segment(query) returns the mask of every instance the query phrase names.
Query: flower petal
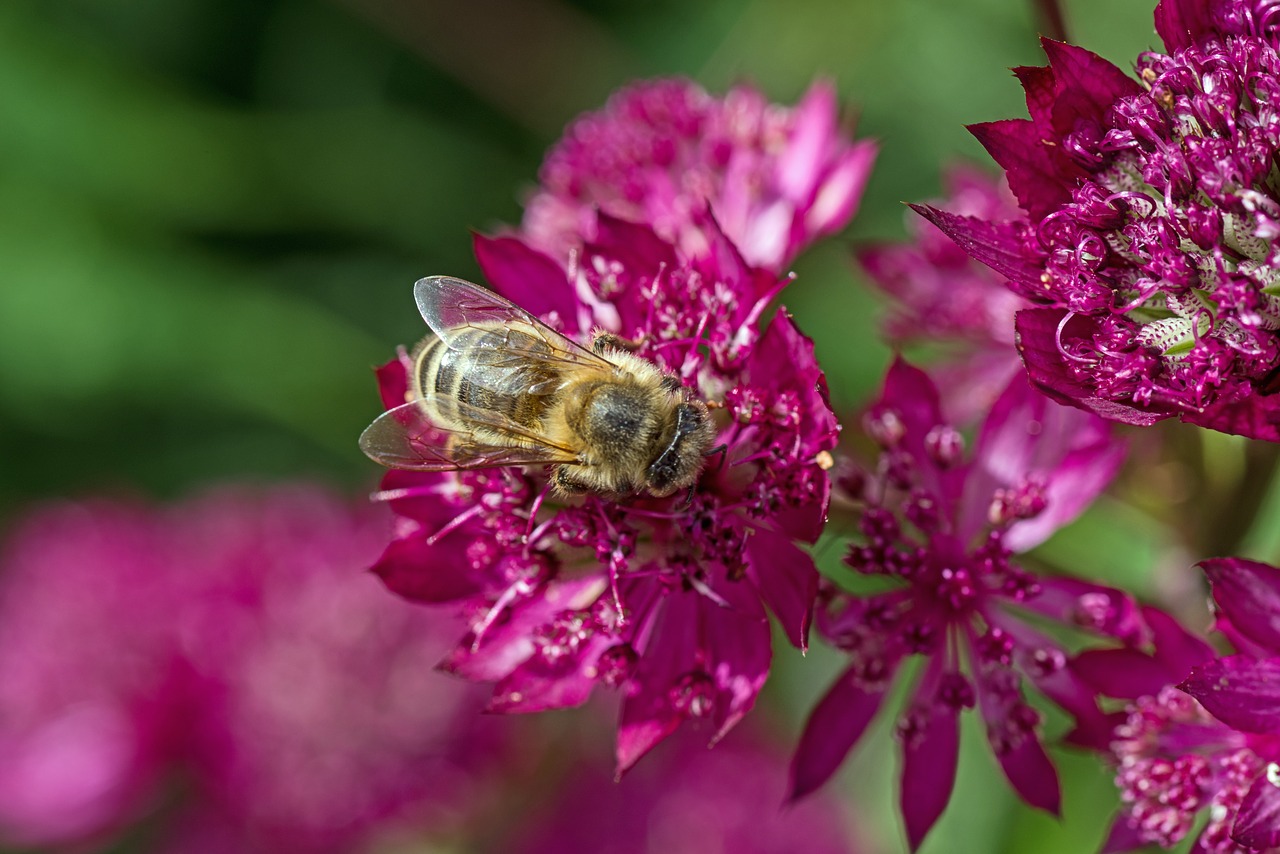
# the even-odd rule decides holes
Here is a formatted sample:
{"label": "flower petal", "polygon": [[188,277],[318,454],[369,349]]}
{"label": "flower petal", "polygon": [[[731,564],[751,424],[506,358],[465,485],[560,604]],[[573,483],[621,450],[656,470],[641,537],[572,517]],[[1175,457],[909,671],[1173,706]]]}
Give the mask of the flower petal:
{"label": "flower petal", "polygon": [[937,706],[920,733],[904,745],[900,802],[910,849],[916,851],[949,802],[954,785],[957,766],[959,743],[958,710],[948,706]]}
{"label": "flower petal", "polygon": [[1264,441],[1280,442],[1280,396],[1253,394],[1243,400],[1232,402],[1217,402],[1205,408],[1203,412],[1189,411],[1181,415],[1183,421],[1221,432]]}
{"label": "flower petal", "polygon": [[1194,697],[1212,714],[1227,725],[1244,732],[1271,733],[1280,730],[1280,659],[1255,659],[1238,655],[1221,658],[1197,667],[1179,687]]}
{"label": "flower petal", "polygon": [[517,238],[508,236],[492,237],[477,233],[473,237],[473,250],[478,263],[486,278],[495,290],[522,308],[537,316],[544,316],[554,312],[562,322],[561,331],[576,332],[577,309],[572,288],[566,282],[566,273],[556,261]]}
{"label": "flower petal", "polygon": [[1274,653],[1280,653],[1280,569],[1267,564],[1240,558],[1207,559],[1199,564],[1208,578],[1215,603],[1234,628],[1249,640]]}
{"label": "flower petal", "polygon": [[868,691],[861,686],[855,676],[853,667],[839,677],[814,708],[807,721],[791,765],[789,800],[801,798],[823,785],[841,765],[879,709],[885,695],[885,690]]}
{"label": "flower petal", "polygon": [[1166,47],[1170,52],[1196,44],[1214,31],[1210,11],[1213,0],[1160,0],[1154,12],[1156,30]]}
{"label": "flower petal", "polygon": [[1143,696],[1154,696],[1163,688],[1180,680],[1184,676],[1172,676],[1166,667],[1150,655],[1132,648],[1092,649],[1081,653],[1071,660],[1071,669],[1099,693],[1110,697],[1133,700]]}
{"label": "flower petal", "polygon": [[1106,838],[1098,854],[1124,854],[1147,844],[1139,830],[1130,823],[1129,816],[1122,810],[1116,815]]}
{"label": "flower petal", "polygon": [[1271,778],[1269,770],[1258,777],[1249,789],[1239,807],[1231,832],[1231,838],[1237,842],[1254,849],[1269,850],[1280,844],[1280,788]]}
{"label": "flower petal", "polygon": [[758,589],[761,597],[777,618],[791,643],[802,651],[807,650],[808,636],[818,584],[818,573],[811,557],[792,543],[787,537],[766,529],[757,529],[747,542],[746,551],[748,574]]}
{"label": "flower petal", "polygon": [[1061,174],[1063,166],[1042,142],[1043,134],[1036,123],[1026,119],[1007,119],[966,126],[969,131],[1005,171],[1009,185],[1022,207],[1034,217],[1041,218],[1071,200],[1071,185]]}
{"label": "flower petal", "polygon": [[1038,739],[1029,736],[1018,747],[996,755],[1005,775],[1021,799],[1028,804],[1056,816],[1060,816],[1061,794],[1056,769]]}
{"label": "flower petal", "polygon": [[914,204],[909,206],[936,226],[972,257],[1006,277],[1015,291],[1030,298],[1036,298],[1042,289],[1041,275],[1042,271],[1037,259],[1030,258],[1012,223],[989,222],[978,218],[954,214],[931,206]]}

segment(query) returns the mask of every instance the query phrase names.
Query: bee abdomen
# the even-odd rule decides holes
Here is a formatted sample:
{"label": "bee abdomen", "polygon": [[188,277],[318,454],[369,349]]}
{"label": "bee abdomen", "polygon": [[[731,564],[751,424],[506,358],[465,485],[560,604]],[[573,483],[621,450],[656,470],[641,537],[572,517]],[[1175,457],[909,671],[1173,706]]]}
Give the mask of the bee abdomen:
{"label": "bee abdomen", "polygon": [[[552,371],[541,363],[520,357],[521,353],[546,353],[550,349],[544,341],[520,330],[505,327],[496,329],[472,328],[460,331],[453,338],[454,346],[449,348],[441,338],[432,338],[422,343],[415,362],[415,378],[421,394],[451,398],[478,409],[503,415],[522,425],[532,427],[538,425],[546,412],[551,398],[545,394],[530,394],[527,389],[554,377]],[[429,416],[447,422],[437,406],[426,405]]]}

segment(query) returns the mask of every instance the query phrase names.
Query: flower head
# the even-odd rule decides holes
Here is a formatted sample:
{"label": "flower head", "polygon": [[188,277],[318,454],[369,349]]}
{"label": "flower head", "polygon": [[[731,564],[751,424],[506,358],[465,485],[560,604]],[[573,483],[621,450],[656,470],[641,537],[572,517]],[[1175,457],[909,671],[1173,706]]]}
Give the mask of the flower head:
{"label": "flower head", "polygon": [[982,423],[972,455],[965,455],[962,435],[944,418],[936,388],[924,373],[898,360],[889,370],[881,397],[866,414],[866,430],[883,451],[878,461],[849,485],[864,504],[860,539],[846,560],[858,574],[896,581],[891,590],[868,595],[828,589],[818,623],[822,635],[849,655],[851,663],[811,714],[793,765],[793,794],[799,797],[825,782],[866,729],[909,657],[925,659],[897,729],[904,756],[901,803],[911,848],[917,847],[948,802],[956,768],[959,712],[976,707],[986,722],[990,745],[1013,788],[1031,805],[1056,812],[1060,800],[1055,771],[1039,740],[1040,716],[1022,696],[1026,681],[1074,716],[1084,729],[1101,724],[1092,690],[1073,672],[1065,646],[1026,619],[1056,622],[1128,645],[1146,642],[1146,630],[1133,602],[1121,592],[1076,579],[1040,577],[1018,565],[1013,555],[1037,544],[1078,514],[1110,482],[1124,454],[1099,418],[1052,404],[1016,376]]}
{"label": "flower head", "polygon": [[1272,393],[1272,376],[1280,364],[1280,297],[1275,296],[1280,195],[1272,163],[1280,149],[1280,43],[1274,5],[1253,0],[1163,1],[1156,10],[1156,23],[1170,53],[1146,53],[1138,58],[1136,80],[1085,49],[1046,40],[1049,67],[1018,69],[1032,118],[975,125],[972,130],[1003,168],[1026,216],[1006,222],[967,218],[929,207],[918,208],[972,254],[1007,276],[1014,291],[1043,305],[1018,314],[1019,345],[1031,379],[1058,400],[1130,423],[1147,424],[1173,415],[1213,429],[1271,440],[1280,439],[1280,410]]}
{"label": "flower head", "polygon": [[1207,644],[1185,645],[1163,688],[1135,701],[1123,726],[1117,728],[1112,750],[1119,763],[1116,781],[1121,790],[1123,807],[1112,833],[1111,851],[1124,851],[1151,842],[1172,848],[1194,828],[1199,813],[1208,810],[1209,818],[1193,850],[1221,854],[1270,851],[1280,844],[1280,701],[1280,569],[1245,559],[1215,559],[1201,563],[1209,579],[1218,613],[1217,627],[1235,643],[1239,654],[1217,658]]}
{"label": "flower head", "polygon": [[805,245],[844,226],[855,212],[877,150],[872,142],[848,143],[839,133],[834,89],[826,82],[815,83],[798,106],[789,109],[772,103],[750,86],[737,86],[722,98],[714,97],[689,80],[671,79],[639,82],[614,94],[603,110],[578,117],[548,156],[539,175],[541,185],[528,201],[521,232],[534,245],[559,258],[595,238],[597,212],[647,225],[687,255],[701,255],[708,247],[701,220],[709,210],[749,263],[777,272],[786,268]]}
{"label": "flower head", "polygon": [[4,551],[0,595],[0,840],[25,846],[92,841],[169,803],[178,820],[158,830],[179,851],[207,850],[345,852],[392,824],[426,828],[452,818],[478,790],[477,771],[502,743],[475,718],[476,704],[463,687],[429,673],[451,628],[434,615],[396,605],[361,568],[385,540],[385,520],[365,507],[352,507],[313,487],[223,489],[163,510],[103,501],[58,505],[37,511],[21,522]]}
{"label": "flower head", "polygon": [[[945,349],[945,357],[930,368],[944,397],[944,407],[960,421],[967,421],[986,410],[1021,366],[1014,344],[1014,316],[1017,310],[1031,306],[1026,299],[1009,291],[1005,278],[972,258],[932,224],[912,214],[906,222],[912,238],[907,244],[872,244],[858,250],[856,258],[873,283],[892,299],[890,312],[881,325],[884,336],[892,345],[924,344]],[[1006,186],[974,168],[956,167],[946,173],[947,197],[936,206],[953,214],[996,220],[1010,219],[1020,213]]]}
{"label": "flower head", "polygon": [[[760,319],[785,280],[749,266],[710,218],[702,222],[709,251],[691,259],[648,228],[599,213],[594,241],[583,246],[580,262],[565,268],[515,237],[477,238],[477,255],[495,289],[583,344],[589,331],[600,328],[640,343],[637,351],[706,399],[722,402],[725,418],[716,441],[725,451],[710,458],[695,488],[687,495],[610,500],[593,495],[565,501],[552,496],[540,471],[507,468],[440,473],[388,473],[382,494],[400,516],[396,538],[374,568],[392,589],[413,600],[459,604],[471,630],[442,666],[466,678],[494,682],[493,711],[535,711],[581,704],[597,684],[620,691],[624,697],[618,739],[618,768],[625,769],[686,719],[708,719],[718,739],[751,708],[768,672],[771,653],[766,605],[778,616],[793,644],[804,645],[818,580],[812,560],[793,541],[813,542],[825,518],[830,457],[837,429],[810,343],[781,311],[760,330]],[[407,366],[402,358],[379,371],[388,408],[405,401]]]}

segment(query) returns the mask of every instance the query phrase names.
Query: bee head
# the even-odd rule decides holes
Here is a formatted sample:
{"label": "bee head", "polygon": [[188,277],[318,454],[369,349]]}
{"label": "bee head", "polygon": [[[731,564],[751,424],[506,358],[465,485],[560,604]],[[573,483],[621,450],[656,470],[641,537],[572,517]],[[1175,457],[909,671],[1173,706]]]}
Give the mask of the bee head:
{"label": "bee head", "polygon": [[703,463],[704,456],[714,437],[714,430],[707,407],[700,400],[679,403],[674,410],[674,428],[666,445],[646,470],[646,485],[650,493],[656,497],[666,497],[690,485],[695,481]]}

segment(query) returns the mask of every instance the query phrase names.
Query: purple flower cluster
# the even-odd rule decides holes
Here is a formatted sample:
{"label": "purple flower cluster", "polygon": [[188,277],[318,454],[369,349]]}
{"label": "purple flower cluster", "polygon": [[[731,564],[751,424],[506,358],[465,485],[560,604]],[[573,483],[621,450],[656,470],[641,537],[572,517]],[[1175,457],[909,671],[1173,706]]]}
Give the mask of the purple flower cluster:
{"label": "purple flower cluster", "polygon": [[1280,359],[1280,298],[1274,294],[1280,194],[1273,167],[1280,148],[1280,60],[1276,8],[1269,0],[1161,0],[1154,17],[1169,53],[1146,52],[1137,60],[1137,80],[1087,50],[1045,39],[1049,67],[1016,69],[1027,95],[1030,118],[975,125],[971,129],[1001,166],[1026,215],[1003,222],[972,218],[925,206],[917,208],[974,256],[1006,276],[1013,291],[1040,305],[1017,314],[1019,345],[1031,379],[1055,399],[1131,424],[1148,424],[1173,415],[1209,428],[1273,441],[1280,438],[1280,415],[1272,388]]}
{"label": "purple flower cluster", "polygon": [[1116,781],[1124,804],[1106,849],[1113,852],[1127,851],[1149,842],[1172,848],[1194,829],[1199,812],[1210,815],[1192,850],[1209,854],[1243,854],[1273,850],[1280,845],[1280,673],[1280,568],[1234,557],[1202,562],[1217,609],[1216,628],[1232,641],[1238,654],[1218,658],[1204,642],[1182,638],[1165,657],[1166,678],[1152,684],[1179,682],[1141,697],[1131,706],[1126,722],[1116,729],[1112,750],[1118,764]]}
{"label": "purple flower cluster", "polygon": [[[765,105],[744,89],[718,101],[685,81],[638,85],[615,98],[602,113],[579,119],[543,169],[549,186],[534,199],[525,233],[476,239],[476,255],[492,288],[571,338],[586,343],[595,329],[638,342],[637,351],[721,411],[715,453],[691,493],[662,499],[555,498],[542,472],[509,468],[438,473],[390,472],[380,494],[399,516],[395,538],[374,568],[391,589],[414,601],[452,604],[463,611],[470,630],[441,666],[467,679],[495,682],[492,711],[527,712],[581,705],[599,684],[622,694],[616,764],[623,771],[688,718],[709,721],[717,741],[752,707],[768,673],[772,652],[766,607],[778,617],[790,642],[804,649],[818,582],[812,558],[795,543],[813,543],[825,521],[836,424],[811,344],[782,310],[766,321],[768,306],[790,280],[750,263],[722,223],[732,224],[757,247],[774,246],[762,260],[780,266],[807,239],[843,224],[855,207],[872,149],[847,145],[836,136],[830,92],[820,85],[794,113]],[[389,409],[404,402],[408,363],[403,354],[378,372],[384,401]]]}
{"label": "purple flower cluster", "polygon": [[716,98],[686,79],[642,81],[616,92],[601,111],[580,116],[550,152],[540,171],[540,186],[528,201],[521,231],[532,245],[560,258],[594,236],[597,212],[647,225],[686,255],[702,255],[709,243],[701,220],[707,206],[749,264],[777,272],[783,271],[809,242],[842,228],[855,213],[877,149],[873,141],[847,142],[837,131],[838,114],[834,88],[827,82],[816,83],[794,109],[773,104],[752,87],[740,85]]}
{"label": "purple flower cluster", "polygon": [[875,463],[845,479],[853,497],[862,507],[859,539],[845,560],[857,574],[892,580],[891,589],[869,595],[826,587],[818,625],[823,638],[848,654],[852,662],[812,712],[793,765],[793,796],[816,789],[834,772],[880,708],[910,657],[925,659],[896,730],[904,754],[900,802],[911,848],[919,845],[948,802],[956,769],[960,712],[976,707],[985,719],[990,746],[1014,789],[1028,804],[1057,813],[1060,797],[1055,771],[1039,740],[1040,715],[1022,695],[1027,682],[1077,719],[1078,740],[1100,740],[1109,728],[1089,685],[1074,671],[1064,642],[1042,631],[1045,623],[1058,623],[1131,648],[1148,642],[1150,633],[1134,601],[1119,591],[1077,579],[1040,577],[1018,565],[1013,556],[1039,543],[1082,511],[1114,476],[1124,452],[1100,418],[1051,403],[1016,376],[981,424],[972,454],[965,454],[963,434],[944,416],[936,387],[927,375],[899,360],[889,369],[881,396],[865,415],[865,430],[882,450]]}
{"label": "purple flower cluster", "polygon": [[454,823],[482,790],[478,771],[498,758],[501,740],[476,714],[479,697],[429,672],[452,629],[437,616],[400,607],[362,570],[385,538],[386,520],[366,508],[349,507],[318,489],[278,487],[266,492],[226,488],[164,510],[105,501],[57,505],[33,512],[14,529],[0,560],[0,835],[5,845],[36,846],[96,842],[144,816],[162,814],[158,835],[165,850],[340,852],[398,826],[422,830]]}

